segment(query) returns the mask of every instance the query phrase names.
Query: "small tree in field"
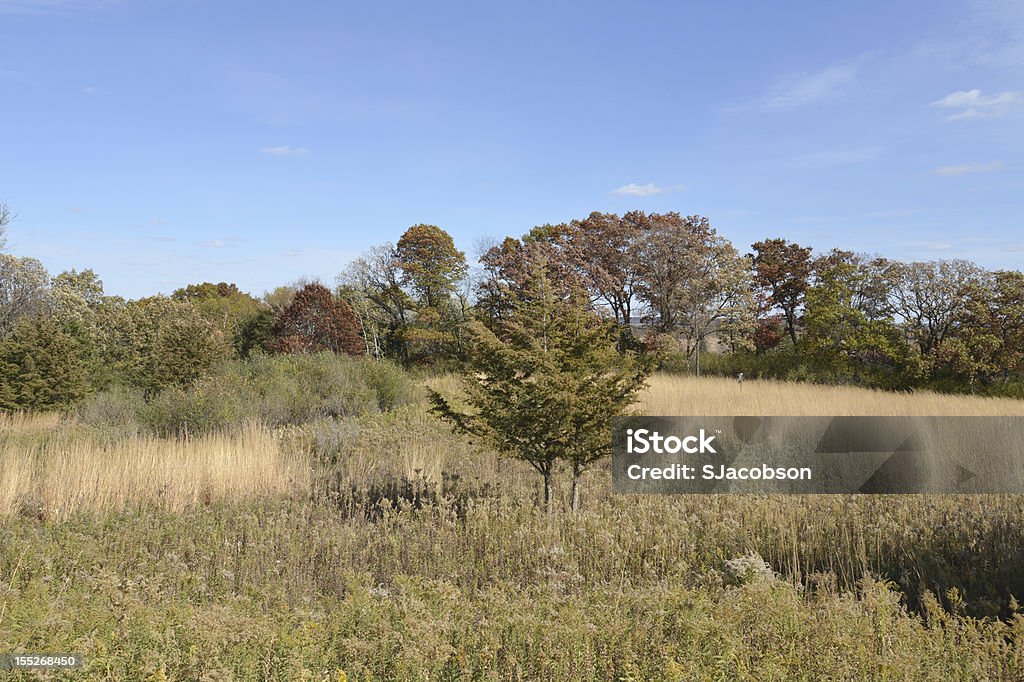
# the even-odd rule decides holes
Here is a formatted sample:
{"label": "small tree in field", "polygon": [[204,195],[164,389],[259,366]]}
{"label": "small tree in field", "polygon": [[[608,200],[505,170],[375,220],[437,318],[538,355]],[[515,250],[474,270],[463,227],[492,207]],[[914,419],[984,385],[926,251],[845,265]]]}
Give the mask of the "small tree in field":
{"label": "small tree in field", "polygon": [[600,317],[589,308],[586,294],[581,290],[567,295],[550,281],[549,269],[542,263],[531,263],[529,279],[511,306],[512,314],[488,328],[478,321],[471,322],[467,373],[463,379],[464,399],[471,410],[459,411],[435,391],[430,396],[435,412],[454,425],[456,430],[476,436],[506,456],[527,461],[544,479],[544,503],[549,509],[553,498],[552,476],[559,459],[572,467],[572,510],[579,509],[579,480],[590,464],[608,454],[611,442],[610,419],[628,409],[650,372],[650,364],[631,353],[623,355],[616,352],[617,330],[613,322]]}

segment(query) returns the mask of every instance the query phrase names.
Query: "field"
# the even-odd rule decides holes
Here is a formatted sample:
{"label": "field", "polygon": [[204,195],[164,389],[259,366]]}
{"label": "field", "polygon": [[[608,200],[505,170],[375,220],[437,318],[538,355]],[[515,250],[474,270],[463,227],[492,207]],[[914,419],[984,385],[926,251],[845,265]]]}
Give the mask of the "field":
{"label": "field", "polygon": [[[1012,597],[1024,593],[1024,498],[1009,496],[612,497],[606,467],[587,473],[580,513],[564,511],[569,476],[559,476],[560,509],[547,513],[538,503],[539,481],[529,468],[482,450],[440,425],[420,401],[391,411],[272,429],[257,423],[185,440],[160,438],[43,415],[0,420],[0,651],[75,651],[85,654],[85,672],[64,673],[65,679],[549,680],[1020,679],[1024,677],[1024,612]],[[1024,415],[1024,402],[926,393],[898,394],[847,388],[658,375],[637,408],[650,414],[930,414]],[[451,394],[456,384],[446,376],[430,383]]]}

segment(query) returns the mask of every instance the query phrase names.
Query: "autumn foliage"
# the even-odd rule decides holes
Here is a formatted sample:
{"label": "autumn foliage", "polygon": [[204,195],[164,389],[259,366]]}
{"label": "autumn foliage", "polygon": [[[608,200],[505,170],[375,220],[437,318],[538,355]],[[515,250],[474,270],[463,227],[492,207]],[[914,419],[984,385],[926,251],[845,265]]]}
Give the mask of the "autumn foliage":
{"label": "autumn foliage", "polygon": [[359,321],[353,310],[345,301],[335,298],[327,288],[317,283],[305,285],[295,296],[291,303],[280,313],[275,328],[275,339],[269,344],[275,352],[306,353],[325,351],[355,355],[363,353],[365,349],[360,333]]}

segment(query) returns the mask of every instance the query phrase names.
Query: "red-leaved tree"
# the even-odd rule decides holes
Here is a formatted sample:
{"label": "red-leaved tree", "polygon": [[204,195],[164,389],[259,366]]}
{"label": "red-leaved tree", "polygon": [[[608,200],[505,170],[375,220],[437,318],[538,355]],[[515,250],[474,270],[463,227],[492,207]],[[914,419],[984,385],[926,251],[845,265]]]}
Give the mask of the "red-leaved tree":
{"label": "red-leaved tree", "polygon": [[359,355],[366,349],[360,335],[359,320],[347,302],[335,298],[325,286],[315,283],[304,286],[295,296],[291,303],[280,312],[275,328],[275,339],[269,344],[271,349],[277,352],[298,352],[309,353],[327,350],[332,352]]}

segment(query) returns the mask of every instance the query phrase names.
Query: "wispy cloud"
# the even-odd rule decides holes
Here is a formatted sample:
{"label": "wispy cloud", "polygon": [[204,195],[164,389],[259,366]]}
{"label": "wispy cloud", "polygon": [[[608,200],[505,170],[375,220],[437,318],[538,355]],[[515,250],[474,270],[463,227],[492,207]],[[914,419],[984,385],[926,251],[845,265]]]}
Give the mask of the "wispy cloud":
{"label": "wispy cloud", "polygon": [[943,176],[959,176],[963,175],[996,171],[1004,169],[1005,165],[1001,160],[987,163],[977,163],[941,166],[934,170],[935,174]]}
{"label": "wispy cloud", "polygon": [[1018,69],[1024,65],[1024,4],[1018,0],[966,0],[956,4],[963,8],[963,14],[956,23],[954,30],[935,32],[916,43],[912,48],[915,54],[926,59],[930,69],[940,66],[954,71],[969,72],[977,67]]}
{"label": "wispy cloud", "polygon": [[201,247],[208,248],[223,248],[226,244],[225,240],[217,239],[209,240],[196,242],[196,245]]}
{"label": "wispy cloud", "polygon": [[90,94],[88,95],[96,94],[99,92],[98,88],[94,86],[90,85],[83,88],[82,91],[85,94]]}
{"label": "wispy cloud", "polygon": [[1003,115],[1014,105],[1024,102],[1024,93],[1017,91],[1007,91],[985,96],[979,88],[966,91],[956,91],[932,103],[934,107],[949,109],[958,109],[959,111],[947,117],[949,121],[991,117]]}
{"label": "wispy cloud", "polygon": [[872,160],[882,155],[886,149],[880,146],[869,146],[865,147],[833,149],[806,154],[791,159],[790,165],[801,168],[824,168],[857,164]]}
{"label": "wispy cloud", "polygon": [[631,183],[612,190],[611,193],[624,196],[648,196],[677,191],[684,189],[686,185],[660,186],[654,183],[650,183],[643,185],[639,185]]}
{"label": "wispy cloud", "polygon": [[838,63],[816,71],[793,73],[780,78],[764,95],[753,102],[756,107],[764,111],[788,111],[837,99],[843,95],[857,80],[866,57],[862,56],[857,58]]}
{"label": "wispy cloud", "polygon": [[306,156],[310,151],[304,147],[294,147],[287,145],[283,145],[281,146],[270,146],[261,148],[260,152],[264,154],[275,156]]}
{"label": "wispy cloud", "polygon": [[908,217],[922,212],[924,209],[890,209],[866,213],[866,216],[872,218],[883,218]]}

